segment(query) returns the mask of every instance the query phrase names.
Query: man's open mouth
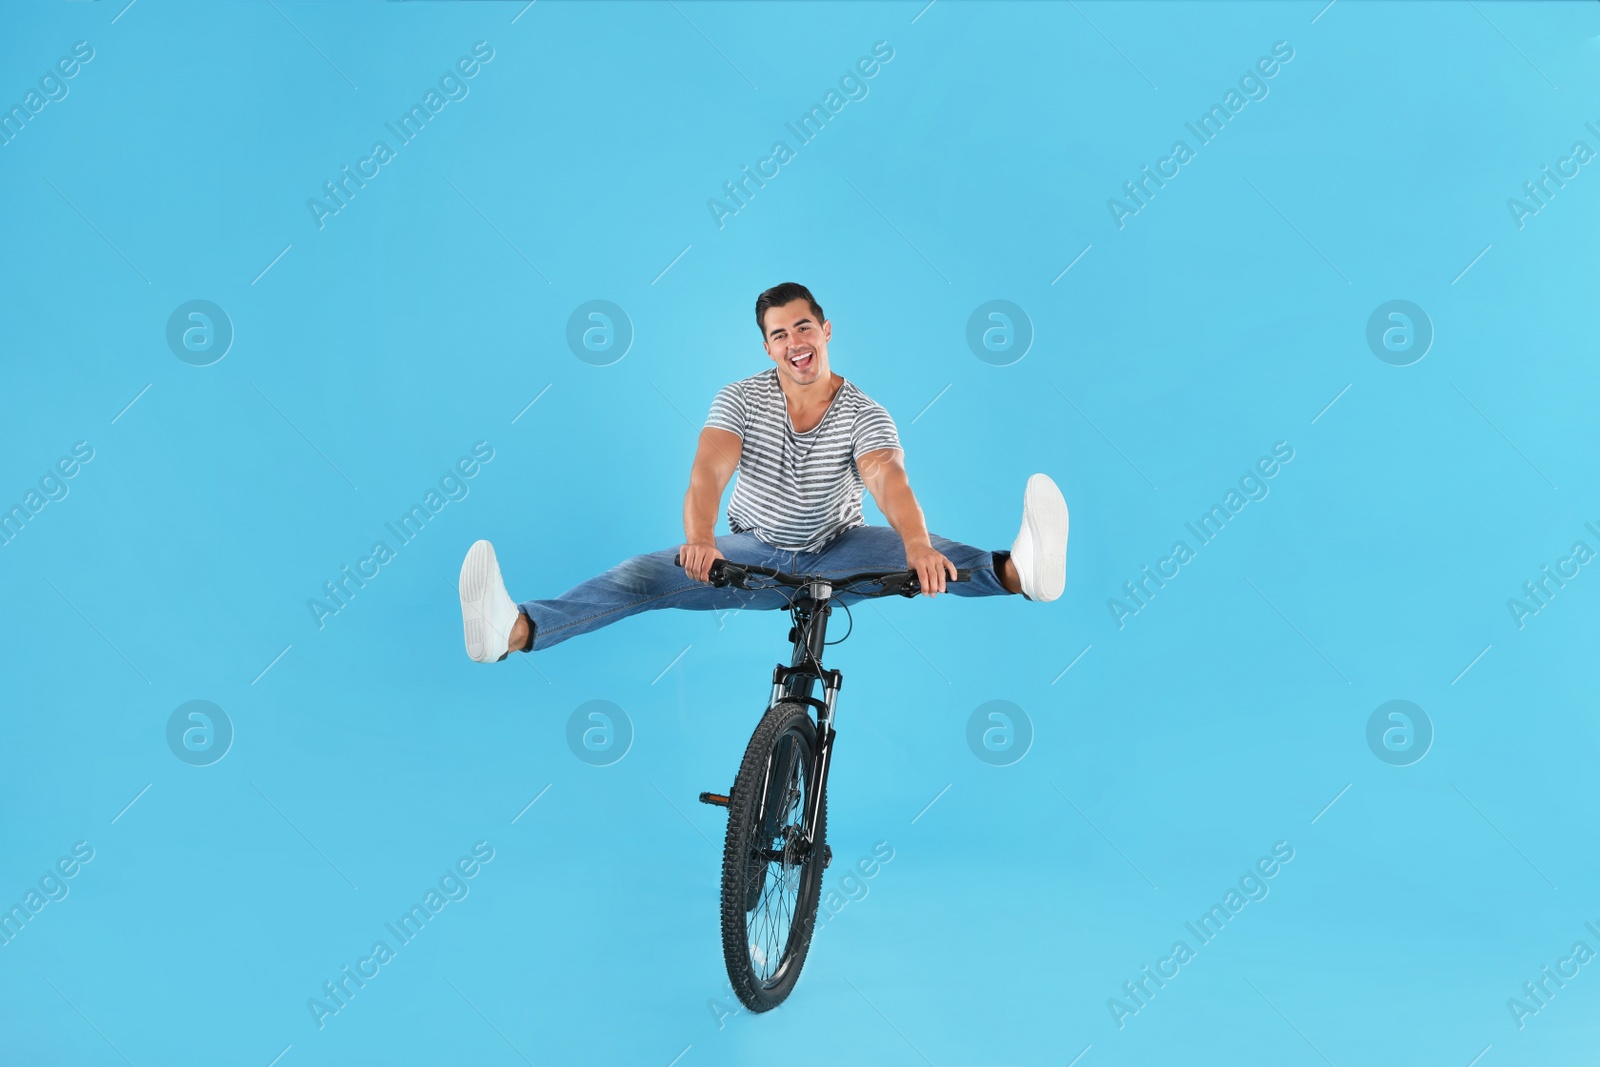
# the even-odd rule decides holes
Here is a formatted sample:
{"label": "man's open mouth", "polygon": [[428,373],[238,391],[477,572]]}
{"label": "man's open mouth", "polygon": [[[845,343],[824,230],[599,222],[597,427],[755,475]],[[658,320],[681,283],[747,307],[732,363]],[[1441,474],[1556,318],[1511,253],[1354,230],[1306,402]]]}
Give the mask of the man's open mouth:
{"label": "man's open mouth", "polygon": [[812,364],[814,360],[814,353],[808,352],[798,356],[791,356],[790,359],[791,366],[798,370],[803,370],[809,368]]}

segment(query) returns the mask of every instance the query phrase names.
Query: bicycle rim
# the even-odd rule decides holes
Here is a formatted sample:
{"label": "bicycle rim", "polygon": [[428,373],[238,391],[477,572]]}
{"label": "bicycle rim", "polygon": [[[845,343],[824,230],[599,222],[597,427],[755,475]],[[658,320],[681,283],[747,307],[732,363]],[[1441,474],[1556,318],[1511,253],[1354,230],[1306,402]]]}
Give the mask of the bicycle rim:
{"label": "bicycle rim", "polygon": [[819,895],[824,826],[817,826],[813,845],[806,842],[805,817],[811,802],[811,773],[816,756],[815,729],[803,707],[790,704],[771,709],[751,740],[730,807],[729,837],[724,850],[723,927],[725,956],[734,989],[746,1006],[758,1012],[778,1006],[792,989],[810,942]]}

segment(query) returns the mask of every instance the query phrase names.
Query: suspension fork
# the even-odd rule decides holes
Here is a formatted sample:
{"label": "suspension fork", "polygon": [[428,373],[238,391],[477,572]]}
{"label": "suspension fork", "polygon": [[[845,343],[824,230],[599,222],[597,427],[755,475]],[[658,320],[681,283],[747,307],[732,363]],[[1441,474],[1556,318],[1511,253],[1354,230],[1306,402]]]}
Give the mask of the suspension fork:
{"label": "suspension fork", "polygon": [[[810,663],[815,664],[821,674],[808,676],[804,683],[804,695],[809,697],[814,691],[814,682],[820,680],[824,686],[823,706],[817,716],[817,749],[809,785],[808,807],[804,819],[807,846],[813,845],[820,820],[831,761],[831,754],[835,733],[833,726],[834,712],[839,691],[842,686],[842,673],[822,668],[822,656],[825,649],[827,622],[831,612],[832,588],[827,582],[815,582],[808,590],[811,610],[806,613],[808,624],[798,637],[805,641]],[[802,651],[798,640],[796,653]]]}
{"label": "suspension fork", "polygon": [[826,670],[824,674],[824,696],[825,712],[818,717],[818,741],[809,794],[809,809],[806,814],[805,823],[807,845],[814,845],[816,829],[819,825],[831,761],[831,753],[835,732],[833,725],[834,711],[839,691],[842,686],[842,673],[836,670]]}
{"label": "suspension fork", "polygon": [[[812,663],[820,666],[826,640],[827,621],[831,612],[831,588],[823,581],[810,586],[802,599],[799,624],[790,634],[794,649],[790,668],[779,667],[775,672],[771,706],[788,696],[815,707],[817,702],[813,696],[815,684],[820,679],[824,686],[824,697],[817,715],[817,748],[808,785],[808,806],[804,816],[807,845],[812,844],[821,813],[831,759],[831,753],[834,736],[833,721],[838,692],[842,686],[842,672],[823,669],[820,677],[809,667]],[[768,829],[766,815],[774,810],[772,791],[782,783],[786,786],[790,769],[789,765],[775,768],[769,762],[758,819],[765,833]]]}

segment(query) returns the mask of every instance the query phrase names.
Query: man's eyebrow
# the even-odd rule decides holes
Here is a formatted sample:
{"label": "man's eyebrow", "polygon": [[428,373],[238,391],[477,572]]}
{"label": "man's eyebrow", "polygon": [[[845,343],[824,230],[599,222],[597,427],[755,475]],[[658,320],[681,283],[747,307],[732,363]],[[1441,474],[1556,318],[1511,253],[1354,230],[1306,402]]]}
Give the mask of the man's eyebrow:
{"label": "man's eyebrow", "polygon": [[[803,318],[794,322],[794,327],[798,328],[799,326],[807,324],[813,324],[813,320],[809,318]],[[780,325],[775,327],[770,330],[768,335],[771,336],[783,331],[788,328]]]}

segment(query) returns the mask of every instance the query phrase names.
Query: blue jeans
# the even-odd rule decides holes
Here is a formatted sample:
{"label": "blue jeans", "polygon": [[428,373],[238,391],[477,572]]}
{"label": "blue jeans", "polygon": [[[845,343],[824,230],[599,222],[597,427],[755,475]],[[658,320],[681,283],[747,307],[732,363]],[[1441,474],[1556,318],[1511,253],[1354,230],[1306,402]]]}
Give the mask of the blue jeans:
{"label": "blue jeans", "polygon": [[[644,611],[665,608],[705,611],[741,610],[774,610],[786,607],[794,591],[781,588],[742,590],[729,586],[719,588],[692,580],[673,560],[679,546],[634,556],[554,599],[528,601],[519,606],[535,624],[534,650],[541,650]],[[842,577],[858,572],[903,570],[907,566],[902,538],[889,526],[864,525],[845,530],[816,552],[798,552],[777,548],[746,532],[715,537],[718,550],[730,561],[767,566],[787,572]],[[958,568],[971,570],[970,581],[947,581],[947,592],[960,596],[1009,595],[995,571],[1010,552],[990,552],[930,534],[931,544]],[[865,598],[847,593],[841,596],[848,604]]]}

